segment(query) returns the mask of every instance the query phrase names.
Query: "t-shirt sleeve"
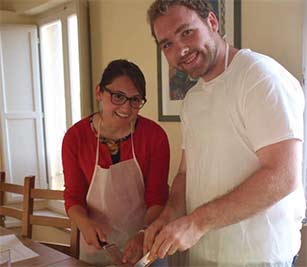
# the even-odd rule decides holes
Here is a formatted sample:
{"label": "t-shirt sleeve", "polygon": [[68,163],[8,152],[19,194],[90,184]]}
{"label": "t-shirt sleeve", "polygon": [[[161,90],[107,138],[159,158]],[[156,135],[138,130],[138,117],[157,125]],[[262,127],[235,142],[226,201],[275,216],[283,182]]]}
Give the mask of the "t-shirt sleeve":
{"label": "t-shirt sleeve", "polygon": [[62,160],[64,176],[65,186],[64,192],[65,208],[67,213],[69,208],[75,205],[80,205],[86,208],[86,194],[88,189],[88,185],[85,177],[82,170],[81,170],[78,158],[78,141],[74,134],[74,132],[69,130],[64,137],[62,145]]}
{"label": "t-shirt sleeve", "polygon": [[154,205],[163,205],[167,202],[169,191],[168,180],[170,157],[170,151],[168,139],[166,134],[160,127],[155,135],[153,142],[150,147],[150,159],[148,170],[146,177],[145,200],[148,208]]}
{"label": "t-shirt sleeve", "polygon": [[281,75],[274,74],[265,77],[248,90],[244,101],[243,116],[248,138],[250,141],[254,150],[256,151],[265,146],[289,139],[298,139],[303,140],[303,125],[304,97],[303,92],[298,81],[288,73],[282,73]]}

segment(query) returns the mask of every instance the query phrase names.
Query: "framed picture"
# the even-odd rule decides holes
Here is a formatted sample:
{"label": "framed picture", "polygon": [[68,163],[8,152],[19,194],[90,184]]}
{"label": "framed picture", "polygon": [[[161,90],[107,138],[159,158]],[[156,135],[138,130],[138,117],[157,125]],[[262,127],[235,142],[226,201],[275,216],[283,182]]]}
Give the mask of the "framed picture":
{"label": "framed picture", "polygon": [[[158,84],[158,117],[159,121],[180,121],[179,114],[183,98],[188,90],[196,84],[197,80],[191,79],[188,75],[183,72],[170,67],[169,66],[166,59],[157,45]],[[210,1],[219,20],[219,30],[222,37],[224,36],[228,43],[235,46],[237,48],[241,48],[241,4],[240,0],[208,0]]]}

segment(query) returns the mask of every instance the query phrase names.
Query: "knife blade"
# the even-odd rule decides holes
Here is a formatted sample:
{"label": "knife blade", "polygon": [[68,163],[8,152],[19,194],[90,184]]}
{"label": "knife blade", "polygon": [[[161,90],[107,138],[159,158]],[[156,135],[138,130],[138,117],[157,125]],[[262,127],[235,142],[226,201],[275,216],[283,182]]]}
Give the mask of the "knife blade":
{"label": "knife blade", "polygon": [[149,259],[149,256],[150,252],[146,253],[133,267],[147,267],[151,265],[156,259],[157,258],[153,259]]}
{"label": "knife blade", "polygon": [[99,243],[102,248],[103,249],[104,249],[109,257],[115,265],[120,266],[129,266],[131,265],[124,264],[122,261],[123,255],[121,251],[118,247],[117,245],[113,244],[109,244],[108,242],[102,241],[97,237]]}
{"label": "knife blade", "polygon": [[[99,243],[101,247],[105,250],[112,261],[116,266],[125,267],[123,266],[129,267],[127,266],[131,267],[132,266],[131,265],[127,263],[125,264],[122,262],[123,254],[119,248],[114,244],[109,244],[108,242],[102,241],[97,237]],[[151,259],[147,258],[149,257],[150,252],[149,252],[146,254],[134,265],[132,267],[147,267],[151,265],[156,259],[157,258]]]}

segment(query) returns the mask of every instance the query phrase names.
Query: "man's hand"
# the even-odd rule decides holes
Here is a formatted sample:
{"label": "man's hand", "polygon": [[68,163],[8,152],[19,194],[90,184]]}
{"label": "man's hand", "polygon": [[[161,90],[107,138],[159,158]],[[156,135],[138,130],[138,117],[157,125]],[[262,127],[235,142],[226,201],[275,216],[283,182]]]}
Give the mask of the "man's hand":
{"label": "man's hand", "polygon": [[142,258],[143,254],[143,246],[144,236],[144,232],[139,232],[139,233],[129,240],[124,249],[123,263],[127,263],[127,262],[132,265],[134,265],[138,260]]}
{"label": "man's hand", "polygon": [[143,247],[143,251],[144,255],[149,251],[150,251],[154,243],[156,237],[162,229],[165,226],[171,221],[169,220],[168,220],[164,217],[161,216],[153,222],[145,231],[144,243]]}
{"label": "man's hand", "polygon": [[[171,255],[178,251],[182,251],[186,250],[190,248],[197,243],[204,233],[198,228],[192,216],[183,216],[168,224],[161,229],[159,233],[156,237],[154,241],[153,245],[150,251],[150,258],[158,257],[163,259],[167,255]],[[156,226],[161,226],[161,224]]]}
{"label": "man's hand", "polygon": [[160,231],[167,225],[171,222],[177,219],[186,214],[185,196],[186,186],[186,172],[185,153],[183,149],[180,163],[178,172],[174,179],[171,190],[169,200],[161,214],[145,231],[144,246],[144,253],[145,255],[148,251],[152,251],[152,247],[155,241],[156,236],[159,235]]}

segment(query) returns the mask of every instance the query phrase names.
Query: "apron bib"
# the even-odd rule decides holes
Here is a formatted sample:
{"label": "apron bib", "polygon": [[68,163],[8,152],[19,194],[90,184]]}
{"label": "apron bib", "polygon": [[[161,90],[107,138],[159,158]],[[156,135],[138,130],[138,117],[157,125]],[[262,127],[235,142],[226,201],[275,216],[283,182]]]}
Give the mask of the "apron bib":
{"label": "apron bib", "polygon": [[[107,238],[108,243],[114,243],[123,249],[127,241],[141,229],[143,225],[146,208],[144,197],[144,182],[142,173],[134,152],[133,133],[131,130],[131,145],[133,158],[110,166],[109,170],[98,166],[99,152],[99,139],[97,137],[96,159],[94,171],[90,186],[86,197],[88,216],[100,224]],[[107,265],[113,264],[105,253],[103,249],[98,250],[93,246],[87,245],[81,233],[80,244],[80,259],[92,264]],[[100,122],[99,124],[98,137],[100,134]]]}

